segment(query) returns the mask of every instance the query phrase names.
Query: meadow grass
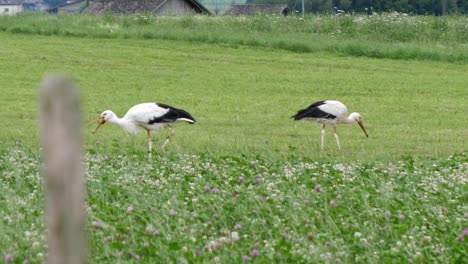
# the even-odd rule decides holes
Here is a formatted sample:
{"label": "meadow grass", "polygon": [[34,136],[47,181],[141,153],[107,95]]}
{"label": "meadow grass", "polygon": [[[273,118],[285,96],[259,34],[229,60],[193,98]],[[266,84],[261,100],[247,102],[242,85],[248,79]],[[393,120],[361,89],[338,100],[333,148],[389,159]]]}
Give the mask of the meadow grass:
{"label": "meadow grass", "polygon": [[284,17],[272,16],[232,17],[182,16],[156,17],[149,15],[115,16],[108,13],[102,16],[74,16],[66,15],[52,16],[31,14],[0,17],[0,31],[24,34],[55,35],[74,37],[111,38],[163,39],[236,46],[240,45],[257,47],[281,49],[301,53],[329,52],[349,56],[362,56],[378,58],[429,60],[468,63],[467,45],[468,41],[467,18],[463,16],[428,17],[420,16],[411,16],[395,13],[372,16],[346,16],[336,17],[328,15],[308,16],[304,18],[295,16]]}
{"label": "meadow grass", "polygon": [[[255,262],[296,263],[465,263],[468,258],[466,251],[466,241],[468,234],[467,191],[468,157],[464,154],[436,159],[429,158],[415,159],[409,156],[397,162],[352,162],[344,163],[299,159],[288,161],[258,159],[254,160],[240,156],[224,157],[162,153],[148,160],[145,154],[129,152],[123,155],[86,154],[84,160],[88,184],[88,197],[86,207],[88,213],[89,259],[91,263],[227,263]],[[27,259],[31,263],[42,263],[46,257],[43,217],[43,181],[39,173],[40,162],[37,156],[19,146],[0,153],[1,178],[0,211],[2,216],[0,228],[0,252],[19,263]]]}
{"label": "meadow grass", "polygon": [[[169,151],[189,153],[212,153],[216,155],[264,155],[270,157],[306,156],[320,158],[347,159],[394,159],[406,154],[440,156],[445,156],[467,150],[466,84],[468,80],[466,65],[444,63],[344,57],[338,57],[326,54],[303,54],[259,48],[231,47],[178,41],[74,38],[20,35],[0,33],[2,44],[0,65],[4,78],[0,82],[3,100],[1,109],[5,126],[0,133],[9,145],[15,145],[17,141],[26,146],[37,147],[37,87],[46,72],[57,71],[69,73],[76,80],[82,99],[83,123],[97,117],[103,110],[110,109],[121,116],[134,104],[151,101],[161,102],[186,109],[197,119],[198,125],[176,127],[177,134],[168,147]],[[343,148],[338,150],[331,131],[327,132],[325,152],[319,152],[320,128],[319,124],[293,121],[289,117],[315,100],[337,99],[345,103],[351,111],[361,112],[370,135],[367,139],[357,126],[340,126],[338,130]],[[95,135],[91,135],[91,128],[84,128],[86,148],[93,151],[114,153],[131,148],[144,152],[147,147],[144,135],[135,136],[127,134],[116,127],[107,124]],[[166,132],[154,135],[158,145]]]}
{"label": "meadow grass", "polygon": [[[161,102],[186,109],[197,119],[198,124],[175,126],[177,133],[164,152],[158,151],[148,158],[145,134],[129,135],[107,124],[95,135],[83,125],[84,159],[88,197],[87,202],[90,263],[231,263],[248,262],[309,263],[392,263],[413,262],[466,263],[468,159],[466,155],[468,132],[467,97],[468,67],[463,60],[449,60],[439,52],[456,47],[464,55],[463,42],[446,35],[442,39],[395,41],[389,44],[440,57],[436,59],[409,56],[397,60],[374,55],[387,47],[383,39],[359,57],[361,38],[358,33],[345,40],[325,34],[310,39],[303,35],[296,43],[285,40],[267,42],[279,29],[262,26],[253,33],[258,39],[233,31],[229,41],[221,41],[213,34],[213,41],[197,33],[200,21],[214,21],[219,18],[166,18],[156,23],[181,23],[187,28],[173,38],[160,38],[146,27],[148,22],[133,22],[135,17],[68,17],[26,16],[17,28],[28,28],[34,22],[36,31],[13,30],[16,17],[0,19],[0,70],[3,76],[0,80],[2,121],[0,155],[0,254],[17,262],[41,263],[47,258],[43,218],[43,180],[40,176],[37,113],[37,87],[46,72],[64,72],[70,74],[77,84],[82,102],[83,124],[109,108],[121,116],[134,104],[151,101]],[[338,150],[331,131],[327,132],[325,151],[319,151],[320,124],[295,122],[288,118],[301,108],[321,99],[339,99],[352,111],[360,111],[370,136],[367,140],[356,125],[338,127],[343,150]],[[129,29],[123,32],[98,34],[89,27],[104,20],[118,25],[127,19]],[[75,23],[57,24],[55,33],[47,34],[50,21],[61,19]],[[156,146],[160,145],[167,134],[162,131],[155,133]],[[445,18],[450,32],[453,22],[464,18]],[[328,50],[319,47],[335,41],[338,45]],[[263,17],[255,17],[244,23],[265,22]]]}

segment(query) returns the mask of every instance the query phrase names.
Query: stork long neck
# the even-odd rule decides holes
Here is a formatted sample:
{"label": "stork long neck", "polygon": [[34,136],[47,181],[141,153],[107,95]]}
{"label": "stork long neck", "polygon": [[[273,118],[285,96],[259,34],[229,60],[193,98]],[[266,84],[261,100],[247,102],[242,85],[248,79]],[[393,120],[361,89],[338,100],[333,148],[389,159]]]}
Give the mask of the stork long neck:
{"label": "stork long neck", "polygon": [[353,121],[357,121],[356,120],[359,115],[358,113],[354,112],[352,113],[348,116],[348,117],[343,120],[343,123],[349,124],[355,122]]}
{"label": "stork long neck", "polygon": [[353,114],[350,114],[344,121],[344,123],[349,124],[354,122],[355,121],[354,118]]}
{"label": "stork long neck", "polygon": [[114,113],[114,116],[106,121],[109,123],[114,124],[119,126],[123,129],[131,133],[137,133],[137,127],[129,120],[125,118],[120,118],[116,115]]}

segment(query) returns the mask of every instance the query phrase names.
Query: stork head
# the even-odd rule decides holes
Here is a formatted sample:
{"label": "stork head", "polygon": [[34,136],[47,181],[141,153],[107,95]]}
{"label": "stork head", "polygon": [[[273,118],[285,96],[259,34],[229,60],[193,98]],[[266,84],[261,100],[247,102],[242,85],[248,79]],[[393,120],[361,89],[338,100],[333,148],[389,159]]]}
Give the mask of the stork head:
{"label": "stork head", "polygon": [[93,122],[97,121],[98,122],[98,126],[93,130],[93,134],[96,133],[96,132],[100,126],[104,124],[110,120],[113,120],[111,119],[115,118],[115,114],[111,111],[110,110],[106,110],[94,121]]}
{"label": "stork head", "polygon": [[361,115],[359,113],[356,112],[352,113],[349,117],[349,119],[357,122],[365,134],[367,138],[368,136],[368,135],[363,124]]}

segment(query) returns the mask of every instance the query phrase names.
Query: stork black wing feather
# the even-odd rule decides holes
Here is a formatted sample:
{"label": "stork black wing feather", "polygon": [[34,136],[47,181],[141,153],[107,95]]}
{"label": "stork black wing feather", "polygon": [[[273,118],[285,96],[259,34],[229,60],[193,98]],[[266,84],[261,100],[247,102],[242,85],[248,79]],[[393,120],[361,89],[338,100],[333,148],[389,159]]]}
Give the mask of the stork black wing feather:
{"label": "stork black wing feather", "polygon": [[305,118],[321,118],[332,119],[336,118],[336,116],[326,112],[320,110],[319,106],[326,104],[326,102],[324,101],[319,101],[312,104],[308,107],[300,110],[290,118],[294,118],[294,120],[299,120]]}
{"label": "stork black wing feather", "polygon": [[158,106],[169,110],[164,115],[157,117],[152,118],[154,119],[149,120],[148,124],[161,123],[171,123],[177,121],[177,119],[181,118],[185,118],[193,121],[196,122],[194,118],[186,111],[182,109],[178,109],[168,105],[160,103],[157,103]]}

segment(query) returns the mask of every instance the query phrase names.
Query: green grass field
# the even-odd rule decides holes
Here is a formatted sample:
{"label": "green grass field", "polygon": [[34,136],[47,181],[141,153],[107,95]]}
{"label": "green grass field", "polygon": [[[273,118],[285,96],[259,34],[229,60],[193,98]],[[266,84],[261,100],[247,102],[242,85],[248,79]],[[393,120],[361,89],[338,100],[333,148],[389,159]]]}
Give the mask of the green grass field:
{"label": "green grass field", "polygon": [[[196,126],[180,126],[176,128],[178,133],[169,147],[170,151],[187,153],[244,154],[259,154],[276,157],[294,155],[316,157],[329,154],[338,159],[385,159],[398,158],[405,154],[444,156],[467,150],[468,120],[466,101],[467,66],[463,64],[343,57],[326,54],[300,54],[269,49],[222,46],[174,41],[71,38],[2,34],[2,46],[0,51],[3,58],[1,68],[5,77],[1,82],[4,101],[1,106],[5,125],[0,133],[7,143],[13,145],[18,141],[27,146],[37,147],[37,91],[40,81],[47,72],[62,72],[70,74],[76,81],[82,98],[83,123],[96,117],[104,110],[110,109],[122,116],[132,105],[143,102],[161,102],[187,109],[199,121]],[[361,112],[370,135],[367,140],[357,125],[339,127],[343,150],[339,152],[330,130],[326,138],[326,152],[319,154],[320,126],[314,123],[294,122],[288,118],[298,110],[317,100],[336,99],[345,103],[351,111]],[[105,126],[97,135],[91,135],[91,128],[83,128],[87,148],[92,148],[99,152],[126,150],[128,148],[144,151],[146,147],[145,135],[131,136],[115,127]]]}
{"label": "green grass field", "polygon": [[[295,39],[282,37],[283,29],[274,27],[276,18],[257,17],[234,20],[230,18],[152,18],[142,24],[131,17],[20,17],[0,18],[0,78],[2,122],[0,156],[0,253],[19,263],[26,259],[38,264],[46,259],[38,137],[38,86],[48,72],[64,72],[74,79],[81,97],[85,166],[88,179],[89,249],[91,263],[222,263],[256,262],[301,263],[319,262],[324,263],[387,263],[416,262],[463,263],[466,259],[467,206],[468,140],[468,51],[466,38],[455,34],[465,17],[434,18],[421,17],[418,29],[405,20],[398,29],[407,39],[393,33],[394,42],[384,38],[384,33],[368,31],[357,22],[319,17],[306,22],[316,26],[321,20],[323,33],[297,29]],[[196,125],[175,125],[177,133],[164,152],[158,151],[148,160],[146,134],[130,135],[111,125],[104,125],[96,135],[85,124],[109,108],[121,117],[134,104],[154,101],[168,104],[188,110],[198,121]],[[338,126],[342,149],[338,151],[331,128],[327,132],[324,152],[320,150],[320,125],[312,122],[294,122],[289,117],[315,100],[336,99],[346,103],[350,112],[361,112],[369,135],[367,139],[356,124]],[[117,32],[92,27],[103,22],[119,26]],[[323,31],[340,25],[350,33],[337,37],[335,30]],[[168,132],[155,133],[155,146],[161,145]],[[293,28],[300,18],[287,18],[284,25]],[[369,25],[384,27],[384,22],[370,21]],[[430,29],[413,35],[407,32],[420,32],[426,22]],[[57,25],[56,20],[75,22]],[[439,29],[443,37],[435,37]]]}

